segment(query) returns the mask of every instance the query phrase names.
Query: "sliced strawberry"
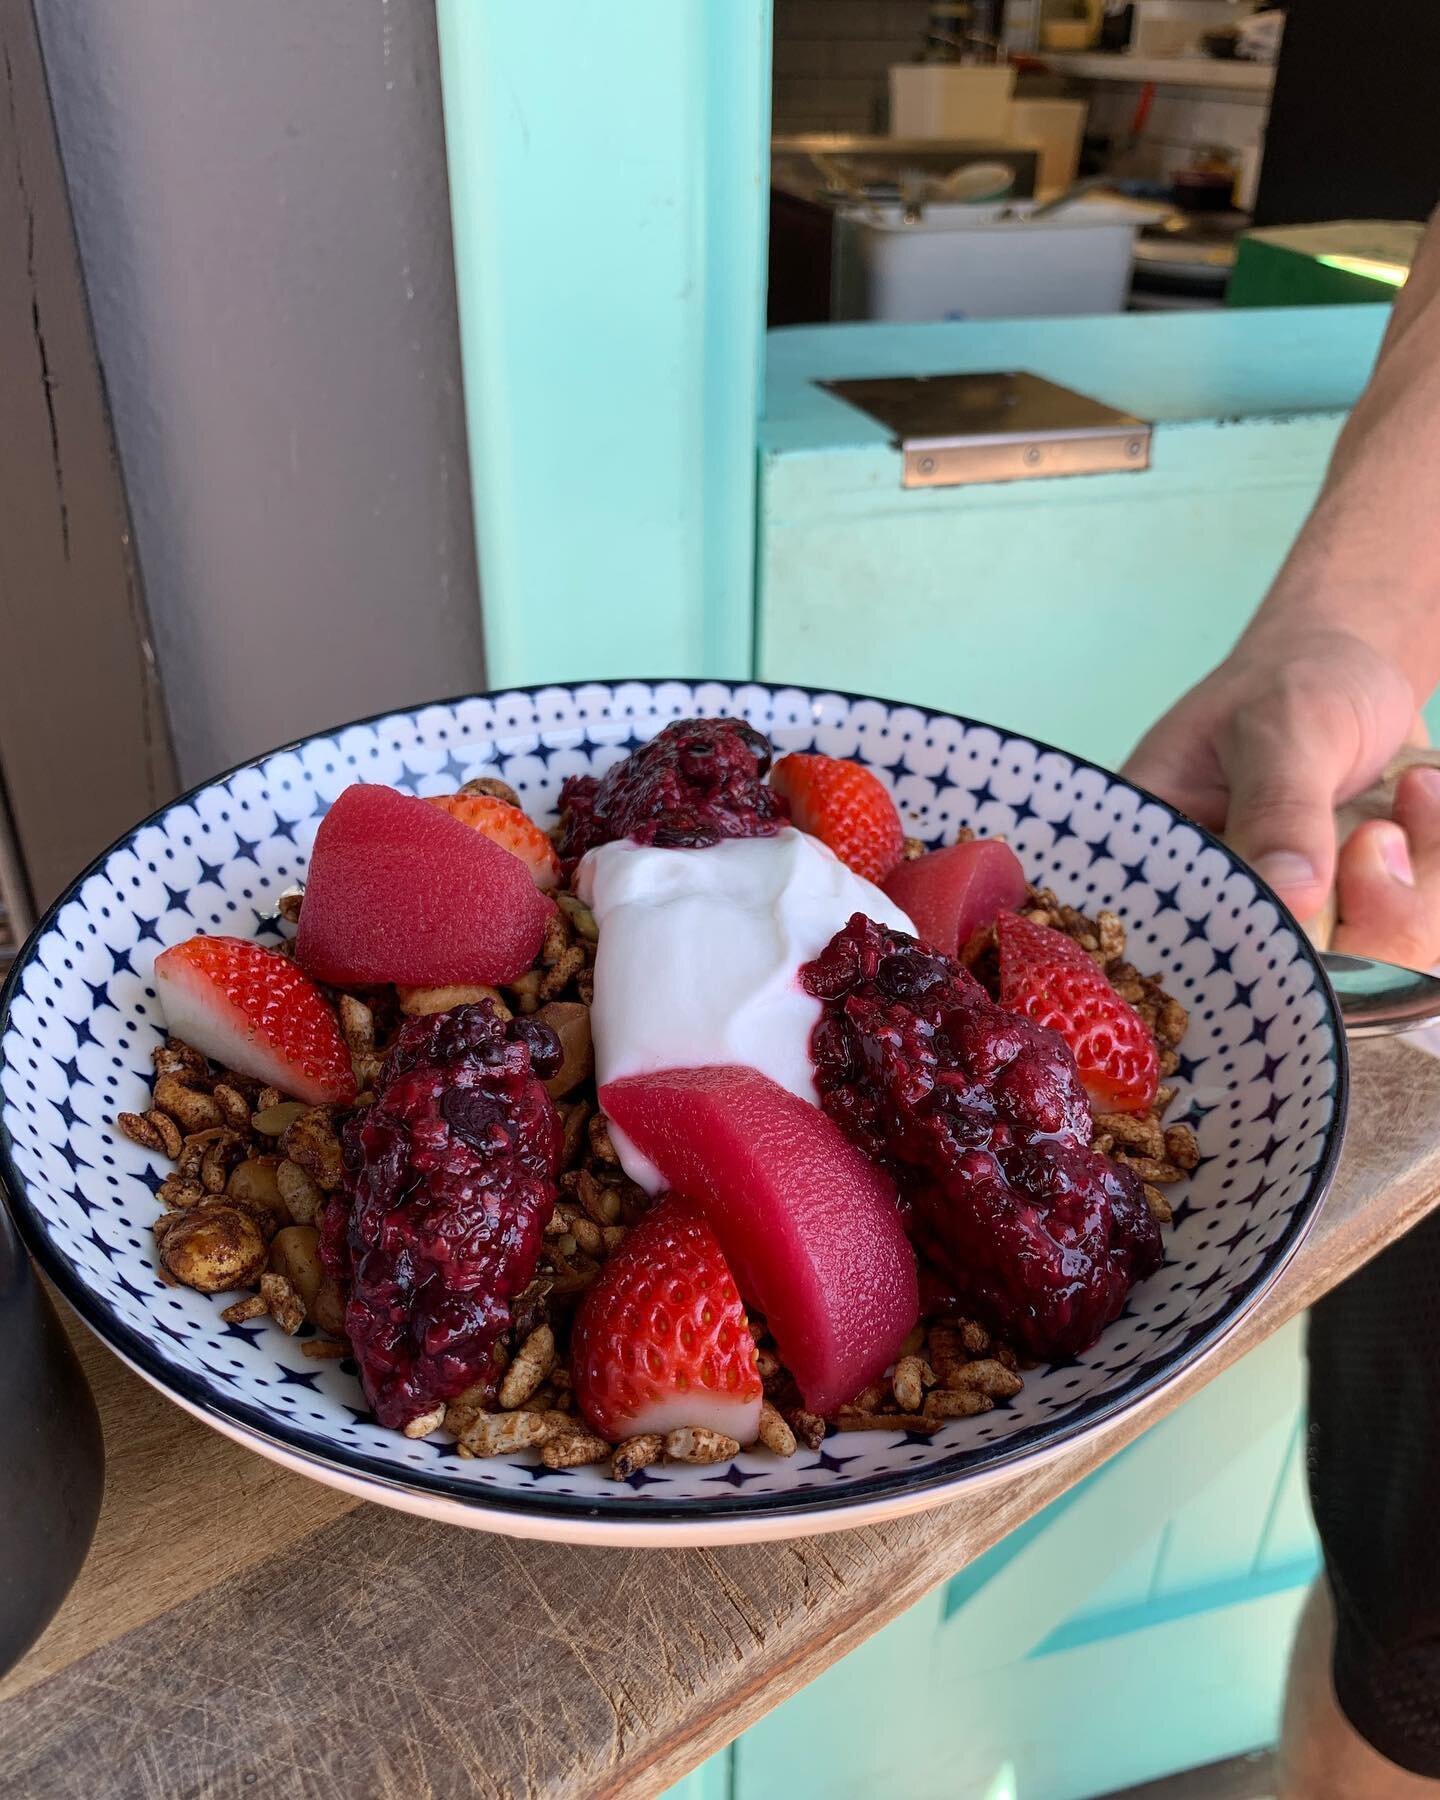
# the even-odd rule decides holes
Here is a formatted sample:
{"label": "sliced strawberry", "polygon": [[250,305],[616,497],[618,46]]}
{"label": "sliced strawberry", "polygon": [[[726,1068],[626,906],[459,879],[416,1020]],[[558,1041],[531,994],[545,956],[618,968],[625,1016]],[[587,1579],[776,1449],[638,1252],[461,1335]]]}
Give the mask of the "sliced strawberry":
{"label": "sliced strawberry", "polygon": [[704,1216],[690,1202],[671,1195],[631,1229],[588,1292],[576,1316],[571,1339],[572,1377],[576,1399],[588,1423],[612,1441],[641,1433],[665,1432],[685,1426],[708,1427],[748,1444],[757,1436],[763,1394],[754,1345],[734,1277]]}
{"label": "sliced strawberry", "polygon": [[460,822],[482,833],[526,864],[537,887],[548,892],[557,886],[561,872],[559,859],[549,838],[522,810],[497,797],[485,795],[456,793],[428,797],[430,804],[441,809]]}
{"label": "sliced strawberry", "polygon": [[788,801],[793,824],[824,842],[852,871],[878,884],[887,877],[902,857],[904,835],[898,811],[886,788],[874,774],[856,763],[811,753],[791,753],[774,765],[769,784]]}
{"label": "sliced strawberry", "polygon": [[155,961],[156,988],[171,1032],[227,1067],[280,1089],[284,1094],[314,1104],[348,1104],[355,1099],[356,1087],[350,1059],[335,1017],[318,988],[285,955],[247,940],[222,936],[198,936],[162,952]]}
{"label": "sliced strawberry", "polygon": [[1001,1004],[1059,1033],[1070,1049],[1091,1102],[1102,1111],[1144,1112],[1154,1102],[1159,1078],[1158,1050],[1154,1038],[1134,1009],[1118,995],[1096,963],[1070,937],[1007,912],[997,918]]}

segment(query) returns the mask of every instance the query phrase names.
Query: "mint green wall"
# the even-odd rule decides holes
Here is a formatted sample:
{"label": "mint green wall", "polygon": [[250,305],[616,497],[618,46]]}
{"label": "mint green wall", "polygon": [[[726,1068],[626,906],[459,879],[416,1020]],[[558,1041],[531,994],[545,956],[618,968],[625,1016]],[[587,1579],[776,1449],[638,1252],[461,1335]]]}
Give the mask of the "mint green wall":
{"label": "mint green wall", "polygon": [[[766,413],[759,430],[761,527],[756,672],[767,679],[860,689],[975,715],[1115,765],[1158,713],[1224,654],[1263,594],[1315,497],[1342,420],[1369,373],[1388,312],[1368,307],[912,326],[863,325],[777,332],[770,339]],[[814,385],[827,377],[1026,368],[1159,423],[1147,472],[951,489],[903,490],[899,455],[883,427]]]}
{"label": "mint green wall", "polygon": [[437,0],[466,397],[489,682],[652,674],[739,676],[750,670],[754,526],[754,436],[762,347],[771,17],[769,0],[569,0],[562,8],[502,0]]}

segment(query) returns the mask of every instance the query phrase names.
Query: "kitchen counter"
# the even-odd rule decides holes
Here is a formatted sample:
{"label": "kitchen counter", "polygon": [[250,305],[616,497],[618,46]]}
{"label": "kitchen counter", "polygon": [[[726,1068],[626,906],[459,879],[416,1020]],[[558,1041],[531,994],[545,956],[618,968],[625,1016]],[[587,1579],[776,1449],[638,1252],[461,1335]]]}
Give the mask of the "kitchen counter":
{"label": "kitchen counter", "polygon": [[1108,1459],[1440,1203],[1440,1063],[1405,1045],[1366,1046],[1355,1056],[1351,1130],[1335,1187],[1297,1258],[1234,1334],[1176,1384],[1075,1446],[929,1514],[807,1541],[700,1552],[577,1550],[463,1532],[357,1502],[264,1461],[203,1426],[152,1392],[71,1321],[105,1421],[110,1478],[95,1545],[80,1582],[40,1643],[0,1687],[0,1724],[9,1790],[59,1800],[205,1792],[358,1800],[362,1796],[653,1796]]}
{"label": "kitchen counter", "polygon": [[1164,58],[1100,52],[1043,52],[1043,61],[1052,71],[1081,79],[1188,87],[1269,96],[1274,86],[1275,66],[1239,60],[1197,56]]}

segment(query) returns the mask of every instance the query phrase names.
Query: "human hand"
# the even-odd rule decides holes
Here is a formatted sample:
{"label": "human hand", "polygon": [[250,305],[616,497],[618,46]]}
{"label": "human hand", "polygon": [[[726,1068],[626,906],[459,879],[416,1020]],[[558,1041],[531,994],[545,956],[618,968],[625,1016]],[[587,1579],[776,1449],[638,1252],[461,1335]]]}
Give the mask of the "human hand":
{"label": "human hand", "polygon": [[1302,923],[1315,920],[1336,888],[1340,920],[1334,949],[1424,968],[1440,959],[1440,771],[1412,768],[1398,782],[1393,819],[1361,824],[1337,856],[1335,809],[1371,785],[1404,744],[1424,741],[1411,686],[1404,674],[1365,641],[1346,632],[1329,630],[1297,635],[1262,631],[1247,635],[1229,658],[1184,697],[1144,738],[1122,772],[1227,840],[1279,894]]}

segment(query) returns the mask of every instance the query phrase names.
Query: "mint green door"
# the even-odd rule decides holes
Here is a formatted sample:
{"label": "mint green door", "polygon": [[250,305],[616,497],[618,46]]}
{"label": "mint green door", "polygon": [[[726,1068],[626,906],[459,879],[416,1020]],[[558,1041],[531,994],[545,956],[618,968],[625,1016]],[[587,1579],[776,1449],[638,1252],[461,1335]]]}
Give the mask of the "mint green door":
{"label": "mint green door", "polygon": [[1298,1324],[1246,1360],[1087,1481],[744,1735],[733,1748],[733,1793],[745,1800],[874,1800],[875,1795],[907,1800],[1077,1800],[1272,1741],[1278,1720],[1279,1672],[1315,1557],[1304,1494],[1303,1453],[1295,1402],[1299,1373]]}

